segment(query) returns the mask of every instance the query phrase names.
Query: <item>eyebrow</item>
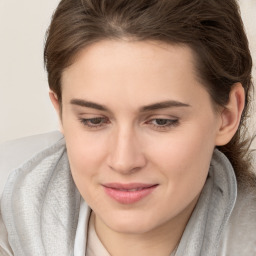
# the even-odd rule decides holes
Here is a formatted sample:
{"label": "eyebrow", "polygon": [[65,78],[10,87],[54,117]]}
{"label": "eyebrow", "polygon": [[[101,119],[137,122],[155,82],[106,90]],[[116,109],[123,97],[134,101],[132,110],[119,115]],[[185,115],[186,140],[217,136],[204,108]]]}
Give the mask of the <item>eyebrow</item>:
{"label": "eyebrow", "polygon": [[82,107],[91,108],[103,111],[109,111],[108,108],[103,105],[98,104],[93,102],[84,100],[82,99],[73,99],[69,102],[73,105],[81,106]]}
{"label": "eyebrow", "polygon": [[173,107],[190,107],[190,105],[188,104],[183,103],[178,101],[170,100],[168,101],[161,102],[153,104],[152,104],[145,106],[144,106],[140,108],[140,112],[145,112],[155,110],[168,108]]}
{"label": "eyebrow", "polygon": [[[139,109],[139,112],[146,112],[155,110],[168,108],[173,107],[190,107],[190,105],[185,103],[179,102],[180,101],[168,100],[170,101],[165,101],[148,105],[144,106]],[[73,99],[69,102],[73,105],[75,105],[88,108],[96,109],[102,111],[111,112],[106,106],[96,103],[82,99]]]}

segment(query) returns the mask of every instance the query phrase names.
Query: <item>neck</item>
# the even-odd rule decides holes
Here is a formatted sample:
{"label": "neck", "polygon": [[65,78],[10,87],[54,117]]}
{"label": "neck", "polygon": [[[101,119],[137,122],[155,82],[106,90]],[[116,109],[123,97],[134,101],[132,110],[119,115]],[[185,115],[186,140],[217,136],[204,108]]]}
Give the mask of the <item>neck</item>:
{"label": "neck", "polygon": [[195,206],[197,199],[194,203],[190,205],[189,209],[185,210],[173,219],[166,222],[154,229],[144,233],[135,234],[133,233],[125,233],[117,232],[106,225],[98,216],[94,216],[95,223],[94,223],[96,232],[100,240],[104,246],[111,256],[131,256],[129,255],[138,256],[170,256],[172,252],[176,249],[184,231],[187,223]]}

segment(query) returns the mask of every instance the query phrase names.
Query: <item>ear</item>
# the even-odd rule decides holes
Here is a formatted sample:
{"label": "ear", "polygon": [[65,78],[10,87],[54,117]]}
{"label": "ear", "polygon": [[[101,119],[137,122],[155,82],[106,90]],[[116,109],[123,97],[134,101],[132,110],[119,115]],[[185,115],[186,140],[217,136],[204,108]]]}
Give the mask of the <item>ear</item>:
{"label": "ear", "polygon": [[61,108],[60,103],[56,94],[55,92],[54,94],[54,92],[50,90],[49,92],[49,96],[52,103],[57,114],[59,118],[60,130],[62,134],[63,132],[62,122],[61,115]]}
{"label": "ear", "polygon": [[54,93],[51,89],[49,92],[49,96],[52,103],[54,107],[56,112],[57,112],[58,115],[60,115],[60,106],[57,95],[58,94]]}
{"label": "ear", "polygon": [[221,119],[220,126],[218,130],[216,138],[216,143],[215,141],[216,146],[222,146],[228,143],[232,138],[236,132],[239,126],[241,118],[242,113],[244,108],[245,100],[245,94],[244,89],[241,83],[235,83],[232,88],[229,97],[229,101],[227,105],[222,109],[221,114]]}

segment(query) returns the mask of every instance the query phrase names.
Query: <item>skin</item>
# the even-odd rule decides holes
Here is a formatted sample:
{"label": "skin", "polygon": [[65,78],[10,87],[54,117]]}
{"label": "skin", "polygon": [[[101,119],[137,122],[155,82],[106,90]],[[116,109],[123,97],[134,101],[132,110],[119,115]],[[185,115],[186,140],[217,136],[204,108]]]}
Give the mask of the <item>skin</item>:
{"label": "skin", "polygon": [[[95,227],[99,238],[112,256],[123,255],[169,255],[178,243],[195,206],[206,179],[213,150],[216,145],[223,145],[231,139],[238,126],[244,102],[243,88],[240,84],[234,85],[228,105],[216,112],[207,91],[197,78],[192,51],[188,47],[168,45],[163,43],[146,41],[140,42],[106,40],[94,44],[81,51],[73,64],[62,73],[62,114],[56,95],[51,91],[50,97],[61,119],[62,131],[66,139],[68,156],[74,181],[82,196],[92,209],[95,216]],[[110,182],[158,184],[153,192],[138,202],[130,204],[122,204],[112,199],[105,193],[103,185]],[[169,107],[157,104],[169,101]]]}

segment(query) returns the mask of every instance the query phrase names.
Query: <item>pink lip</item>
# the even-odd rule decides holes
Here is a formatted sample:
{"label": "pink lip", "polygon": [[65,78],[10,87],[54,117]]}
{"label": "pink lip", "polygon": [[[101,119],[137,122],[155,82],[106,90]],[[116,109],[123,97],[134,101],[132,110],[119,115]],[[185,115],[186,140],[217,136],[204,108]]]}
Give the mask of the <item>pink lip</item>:
{"label": "pink lip", "polygon": [[152,184],[132,183],[128,184],[114,183],[109,183],[103,185],[105,191],[107,195],[111,197],[113,199],[122,204],[131,204],[137,202],[145,197],[151,193],[158,185],[159,184]]}

